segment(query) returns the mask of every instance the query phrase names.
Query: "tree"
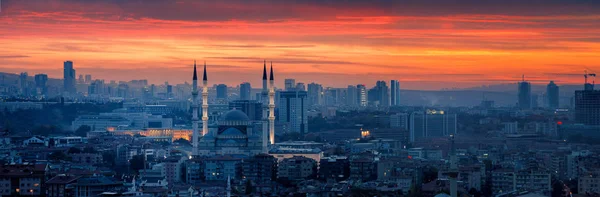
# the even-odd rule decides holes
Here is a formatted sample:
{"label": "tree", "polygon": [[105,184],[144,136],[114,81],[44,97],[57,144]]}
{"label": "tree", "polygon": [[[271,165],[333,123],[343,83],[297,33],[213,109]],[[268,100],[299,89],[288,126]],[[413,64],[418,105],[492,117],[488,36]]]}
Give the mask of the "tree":
{"label": "tree", "polygon": [[72,148],[69,148],[68,153],[71,154],[75,154],[83,152],[78,148],[74,147],[70,147]]}
{"label": "tree", "polygon": [[145,165],[145,162],[144,155],[134,155],[130,161],[130,168],[137,173],[139,170],[144,169]]}
{"label": "tree", "polygon": [[552,186],[552,197],[564,197],[564,190],[563,183],[560,181],[554,181],[553,185]]}
{"label": "tree", "polygon": [[114,153],[115,152],[111,152],[107,151],[102,153],[103,161],[111,166],[114,166],[116,164],[115,157],[116,157]]}
{"label": "tree", "polygon": [[434,167],[430,166],[423,168],[423,183],[428,183],[437,179],[438,177],[438,169]]}
{"label": "tree", "polygon": [[83,153],[97,153],[97,152],[94,148],[90,146],[86,146],[85,148],[84,146]]}
{"label": "tree", "polygon": [[68,156],[62,151],[58,150],[54,151],[48,156],[48,159],[55,161],[66,160],[68,160]]}
{"label": "tree", "polygon": [[246,179],[245,186],[246,190],[245,193],[246,195],[250,195],[253,191],[253,189],[251,181],[248,179],[247,181]]}
{"label": "tree", "polygon": [[75,131],[75,135],[83,137],[86,137],[88,132],[92,131],[91,130],[91,127],[87,125],[83,125],[81,126]]}

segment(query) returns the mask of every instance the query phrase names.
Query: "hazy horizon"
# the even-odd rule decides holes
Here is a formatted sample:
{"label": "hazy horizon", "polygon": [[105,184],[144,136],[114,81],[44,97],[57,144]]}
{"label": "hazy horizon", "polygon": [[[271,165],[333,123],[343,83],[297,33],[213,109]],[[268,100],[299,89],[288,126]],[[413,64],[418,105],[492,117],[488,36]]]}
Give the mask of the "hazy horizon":
{"label": "hazy horizon", "polygon": [[0,71],[13,73],[26,72],[33,74],[46,73],[53,78],[62,78],[62,62],[68,60],[73,60],[77,74],[91,74],[95,79],[118,80],[145,79],[152,83],[181,83],[190,80],[194,58],[200,64],[207,61],[210,83],[238,84],[244,82],[260,85],[263,61],[273,61],[278,86],[283,87],[283,78],[292,78],[305,83],[315,82],[334,87],[344,87],[349,84],[366,84],[370,86],[378,80],[400,79],[403,89],[437,90],[444,88],[464,88],[485,85],[520,82],[523,73],[531,83],[546,84],[551,80],[559,84],[583,84],[583,71],[600,72],[600,8],[597,1],[501,1],[470,1],[460,4],[438,0],[422,1],[335,2],[307,1],[302,2],[252,1],[201,2],[197,1],[75,1],[67,0],[27,1],[3,0],[0,15],[0,55]]}

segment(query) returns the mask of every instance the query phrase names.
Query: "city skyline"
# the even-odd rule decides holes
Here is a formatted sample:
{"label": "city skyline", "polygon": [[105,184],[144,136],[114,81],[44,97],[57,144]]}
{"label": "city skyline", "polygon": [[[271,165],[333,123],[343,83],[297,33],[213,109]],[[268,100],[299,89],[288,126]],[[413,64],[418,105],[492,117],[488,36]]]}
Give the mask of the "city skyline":
{"label": "city skyline", "polygon": [[[50,78],[62,78],[62,62],[72,60],[78,73],[90,74],[99,79],[128,81],[132,72],[136,72],[136,79],[147,79],[154,84],[191,82],[186,75],[194,59],[206,61],[214,77],[214,84],[236,85],[246,81],[252,84],[260,84],[260,80],[251,74],[261,69],[263,59],[273,62],[281,79],[293,78],[301,82],[316,82],[327,86],[344,87],[350,84],[366,84],[371,87],[376,80],[399,80],[403,88],[432,90],[444,88],[458,88],[518,82],[523,74],[533,84],[546,84],[552,80],[561,85],[583,83],[583,71],[600,72],[599,37],[600,8],[593,1],[538,1],[523,3],[512,1],[498,3],[491,1],[474,1],[460,6],[440,1],[416,2],[381,2],[364,5],[360,2],[337,3],[333,2],[313,2],[293,3],[264,1],[246,2],[220,2],[214,3],[183,1],[171,2],[145,2],[139,7],[139,2],[71,1],[40,1],[24,3],[19,1],[4,1],[0,15],[3,49],[0,49],[0,72],[40,74],[45,73]],[[438,8],[430,8],[427,3],[443,4]],[[283,88],[283,80],[278,80],[275,86]]]}

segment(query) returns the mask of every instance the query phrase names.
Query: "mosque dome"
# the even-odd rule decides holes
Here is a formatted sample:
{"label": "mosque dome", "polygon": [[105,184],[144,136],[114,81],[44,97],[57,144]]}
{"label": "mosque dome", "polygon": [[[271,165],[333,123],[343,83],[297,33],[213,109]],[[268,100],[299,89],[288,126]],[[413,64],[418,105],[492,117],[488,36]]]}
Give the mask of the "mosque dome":
{"label": "mosque dome", "polygon": [[223,115],[222,115],[221,119],[225,121],[249,121],[249,117],[243,112],[239,110],[234,109],[227,112]]}

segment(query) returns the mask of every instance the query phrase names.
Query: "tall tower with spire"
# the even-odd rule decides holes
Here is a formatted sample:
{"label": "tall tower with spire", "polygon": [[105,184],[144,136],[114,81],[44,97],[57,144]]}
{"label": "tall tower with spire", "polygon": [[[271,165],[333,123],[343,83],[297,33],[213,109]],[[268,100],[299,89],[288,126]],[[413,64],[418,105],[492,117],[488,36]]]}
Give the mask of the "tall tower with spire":
{"label": "tall tower with spire", "polygon": [[203,126],[202,131],[202,136],[205,136],[208,132],[208,88],[207,79],[206,62],[204,62],[203,78],[202,97],[203,101],[202,106],[202,114],[203,112],[202,119]]}
{"label": "tall tower with spire", "polygon": [[267,77],[266,60],[264,61],[263,74],[263,83],[261,95],[261,100],[263,109],[262,114],[262,143],[263,153],[268,153],[268,147],[267,149],[268,139],[267,137],[268,133],[268,119],[267,115],[268,109],[268,88]]}
{"label": "tall tower with spire", "polygon": [[198,156],[198,119],[198,102],[197,75],[196,62],[194,59],[194,65],[192,89],[192,108],[193,112],[192,117],[193,137],[192,141],[193,145],[193,156]]}
{"label": "tall tower with spire", "polygon": [[273,66],[271,61],[270,75],[269,86],[269,135],[269,140],[271,145],[275,144],[274,124],[275,117],[274,114],[274,110],[275,106],[274,99],[275,94]]}

